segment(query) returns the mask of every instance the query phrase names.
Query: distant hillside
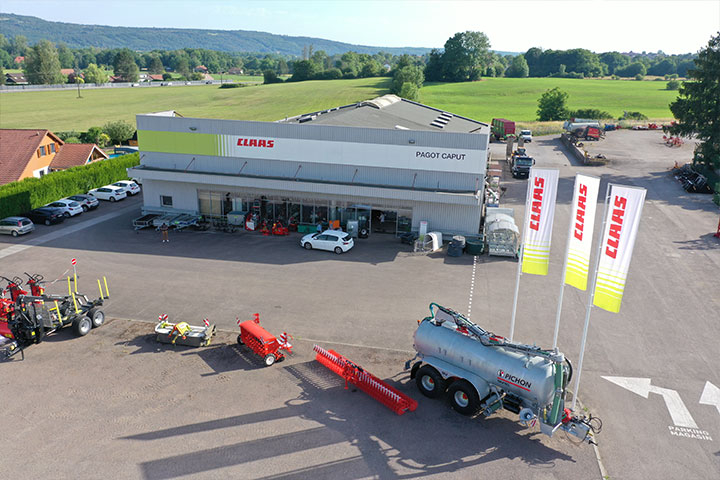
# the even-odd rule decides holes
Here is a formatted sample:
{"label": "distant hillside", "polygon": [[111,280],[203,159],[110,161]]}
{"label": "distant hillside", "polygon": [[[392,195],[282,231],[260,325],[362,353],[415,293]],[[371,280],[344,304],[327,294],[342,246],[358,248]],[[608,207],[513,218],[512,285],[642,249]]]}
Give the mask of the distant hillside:
{"label": "distant hillside", "polygon": [[[31,45],[45,38],[55,43],[63,42],[72,48],[94,47],[105,48],[120,48],[125,47],[139,51],[148,51],[157,49],[170,50],[185,48],[201,48],[221,51],[271,53],[301,56],[304,46],[312,45],[315,51],[323,50],[330,55],[351,51],[370,54],[382,51],[398,55],[403,53],[420,55],[430,52],[429,48],[404,47],[400,48],[363,46],[310,37],[297,37],[271,34],[267,32],[189,29],[119,27],[95,25],[87,25],[48,21],[35,17],[0,13],[0,32],[7,37],[23,34]],[[102,4],[98,3],[96,8],[102,8]]]}

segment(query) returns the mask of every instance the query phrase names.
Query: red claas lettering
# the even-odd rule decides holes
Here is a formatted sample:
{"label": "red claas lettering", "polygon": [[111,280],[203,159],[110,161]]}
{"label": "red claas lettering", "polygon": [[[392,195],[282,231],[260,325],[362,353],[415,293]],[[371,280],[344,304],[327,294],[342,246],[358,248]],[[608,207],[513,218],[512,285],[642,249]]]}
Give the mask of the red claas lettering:
{"label": "red claas lettering", "polygon": [[531,213],[529,227],[538,232],[542,209],[542,202],[544,191],[544,178],[540,177],[535,177],[532,197],[533,199],[531,206]]}
{"label": "red claas lettering", "polygon": [[254,139],[243,138],[239,138],[237,142],[237,146],[251,147],[255,147],[274,148],[274,140]]}
{"label": "red claas lettering", "polygon": [[611,258],[615,259],[617,255],[617,251],[619,244],[624,218],[627,201],[627,199],[623,197],[616,197],[613,203],[614,207],[612,212],[611,221],[609,228],[605,254]]}
{"label": "red claas lettering", "polygon": [[576,220],[575,226],[574,235],[578,240],[582,241],[583,235],[585,215],[587,196],[587,185],[581,184],[579,188],[578,194],[578,198]]}

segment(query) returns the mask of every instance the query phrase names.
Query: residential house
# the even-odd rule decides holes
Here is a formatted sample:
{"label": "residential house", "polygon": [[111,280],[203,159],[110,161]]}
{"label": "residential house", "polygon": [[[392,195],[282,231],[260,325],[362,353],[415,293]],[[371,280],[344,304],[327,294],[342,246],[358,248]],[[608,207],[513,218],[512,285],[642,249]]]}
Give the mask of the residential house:
{"label": "residential house", "polygon": [[50,164],[50,171],[56,171],[78,166],[85,165],[94,161],[105,160],[109,158],[107,154],[103,151],[95,144],[64,144],[53,160]]}
{"label": "residential house", "polygon": [[0,129],[0,185],[32,177],[42,177],[50,171],[50,165],[58,152],[64,144],[56,135],[47,130],[15,129]]}
{"label": "residential house", "polygon": [[195,73],[196,72],[203,73],[208,73],[208,68],[203,65],[199,65],[194,68]]}
{"label": "residential house", "polygon": [[[68,69],[62,69],[60,70],[62,75],[64,75],[68,77],[68,82],[66,83],[76,83],[76,78],[77,76],[75,70],[71,68],[66,68]],[[84,80],[84,74],[80,72],[79,77]]]}
{"label": "residential house", "polygon": [[23,56],[16,56],[14,60],[14,63],[19,65],[25,61],[25,57]]}
{"label": "residential house", "polygon": [[163,81],[163,75],[161,74],[149,74],[148,77],[147,81]]}
{"label": "residential house", "polygon": [[5,73],[5,85],[28,85],[29,83],[23,73]]}
{"label": "residential house", "polygon": [[234,67],[232,68],[230,68],[227,73],[234,75],[242,75],[244,71],[242,68]]}

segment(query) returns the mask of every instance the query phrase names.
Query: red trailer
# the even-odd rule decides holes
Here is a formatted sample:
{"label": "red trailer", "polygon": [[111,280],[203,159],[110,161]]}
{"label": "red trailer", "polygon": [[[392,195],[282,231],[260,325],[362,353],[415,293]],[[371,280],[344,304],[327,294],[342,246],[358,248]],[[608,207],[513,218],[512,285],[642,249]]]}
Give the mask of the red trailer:
{"label": "red trailer", "polygon": [[256,313],[253,320],[243,322],[237,321],[241,331],[237,339],[239,345],[246,345],[256,354],[262,357],[266,366],[271,366],[277,361],[282,361],[286,356],[280,351],[285,349],[288,353],[292,353],[292,346],[289,342],[289,335],[284,331],[278,338],[272,335],[259,325],[259,314]]}
{"label": "red trailer", "polygon": [[508,136],[515,135],[515,122],[508,120],[500,118],[493,118],[491,125],[491,133],[495,138],[496,140],[507,139]]}

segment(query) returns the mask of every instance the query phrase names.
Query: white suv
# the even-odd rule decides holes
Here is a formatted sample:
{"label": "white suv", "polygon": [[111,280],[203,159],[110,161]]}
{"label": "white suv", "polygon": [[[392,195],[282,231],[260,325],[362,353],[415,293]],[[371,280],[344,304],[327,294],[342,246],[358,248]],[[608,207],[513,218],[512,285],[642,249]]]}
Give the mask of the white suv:
{"label": "white suv", "polygon": [[333,251],[337,254],[341,254],[350,250],[354,245],[354,240],[349,234],[340,230],[327,230],[323,232],[305,235],[300,241],[300,245],[304,248],[310,250],[315,249]]}
{"label": "white suv", "polygon": [[107,200],[113,202],[121,200],[126,198],[127,196],[126,192],[122,188],[111,185],[108,185],[103,187],[97,188],[89,191],[88,194],[102,200]]}
{"label": "white suv", "polygon": [[83,209],[80,203],[72,200],[62,199],[46,205],[46,207],[50,207],[57,208],[61,210],[64,217],[67,218],[83,213]]}
{"label": "white suv", "polygon": [[532,134],[531,130],[521,130],[520,135],[524,142],[529,143],[527,142],[532,142]]}
{"label": "white suv", "polygon": [[136,182],[127,180],[122,180],[111,184],[124,189],[128,195],[133,196],[141,192],[140,188]]}

